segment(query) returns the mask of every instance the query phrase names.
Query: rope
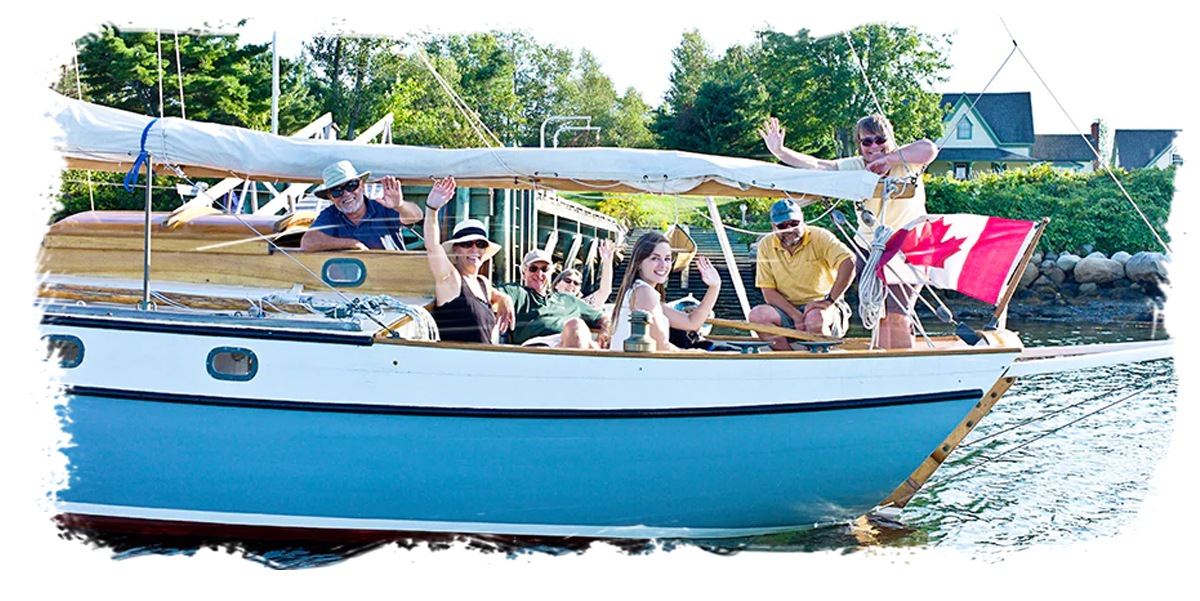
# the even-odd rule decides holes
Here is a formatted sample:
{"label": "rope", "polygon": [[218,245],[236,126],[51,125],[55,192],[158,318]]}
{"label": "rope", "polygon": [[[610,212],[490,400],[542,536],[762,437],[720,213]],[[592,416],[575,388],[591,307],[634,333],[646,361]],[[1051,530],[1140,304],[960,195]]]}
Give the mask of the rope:
{"label": "rope", "polygon": [[1080,135],[1101,164],[1105,164],[1105,170],[1158,242],[1168,254],[1173,253],[1171,249],[1151,223],[1147,217],[1116,176],[1111,167],[1098,151],[1083,133],[1054,93],[1049,87],[1028,58],[1020,49],[1002,18],[1001,20],[1013,43],[1014,51],[1019,52],[1027,64],[1076,131]]}
{"label": "rope", "polygon": [[891,228],[881,223],[876,227],[868,256],[862,273],[859,277],[859,312],[861,321],[866,329],[873,330],[877,327],[878,323],[886,314],[886,285],[882,279],[877,276],[877,267],[887,243],[892,234]]}

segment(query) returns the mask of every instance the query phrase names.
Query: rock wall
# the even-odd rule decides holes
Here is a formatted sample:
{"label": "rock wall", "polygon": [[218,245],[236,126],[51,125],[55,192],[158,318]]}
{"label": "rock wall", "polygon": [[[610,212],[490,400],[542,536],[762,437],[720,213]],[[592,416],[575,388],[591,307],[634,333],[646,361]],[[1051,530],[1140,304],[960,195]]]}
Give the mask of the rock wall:
{"label": "rock wall", "polygon": [[1141,298],[1161,299],[1163,295],[1162,286],[1168,283],[1169,256],[1156,252],[1139,252],[1133,255],[1121,251],[1108,256],[1100,252],[1091,252],[1082,257],[1074,253],[1035,253],[1021,278],[1019,289],[1026,291],[1025,296],[1034,296],[1048,299],[1059,299],[1063,297],[1096,298],[1108,298],[1114,300],[1135,300]]}

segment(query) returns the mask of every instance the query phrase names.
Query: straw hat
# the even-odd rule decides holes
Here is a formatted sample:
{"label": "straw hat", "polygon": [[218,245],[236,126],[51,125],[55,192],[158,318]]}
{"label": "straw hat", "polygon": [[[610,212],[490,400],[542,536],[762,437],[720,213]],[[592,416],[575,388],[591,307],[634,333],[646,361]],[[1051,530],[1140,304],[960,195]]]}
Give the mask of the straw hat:
{"label": "straw hat", "polygon": [[486,229],[481,221],[474,219],[466,219],[455,226],[452,236],[441,244],[447,254],[454,254],[453,248],[454,244],[464,242],[479,240],[488,241],[488,247],[485,251],[482,260],[486,261],[495,255],[501,249],[500,245],[489,240],[486,235]]}
{"label": "straw hat", "polygon": [[351,162],[347,160],[343,160],[326,167],[323,171],[323,183],[313,191],[313,195],[319,196],[322,192],[342,185],[354,179],[365,180],[371,175],[371,171],[365,171],[361,173],[357,172]]}

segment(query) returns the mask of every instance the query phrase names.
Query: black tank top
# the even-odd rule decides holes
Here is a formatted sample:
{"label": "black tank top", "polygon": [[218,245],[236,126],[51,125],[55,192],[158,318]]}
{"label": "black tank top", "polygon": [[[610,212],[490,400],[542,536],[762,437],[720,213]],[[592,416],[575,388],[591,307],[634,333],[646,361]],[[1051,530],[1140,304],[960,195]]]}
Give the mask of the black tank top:
{"label": "black tank top", "polygon": [[[460,295],[440,306],[435,305],[431,313],[438,327],[441,340],[490,344],[492,340],[492,333],[497,319],[488,301],[476,297],[470,290],[465,276],[461,278]],[[476,276],[483,290],[488,289],[482,277]]]}

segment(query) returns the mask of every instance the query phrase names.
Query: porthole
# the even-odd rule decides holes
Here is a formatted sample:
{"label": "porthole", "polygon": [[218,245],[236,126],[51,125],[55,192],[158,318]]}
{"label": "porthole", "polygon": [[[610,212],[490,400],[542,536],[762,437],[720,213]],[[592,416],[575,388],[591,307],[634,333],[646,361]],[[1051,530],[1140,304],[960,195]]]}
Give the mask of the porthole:
{"label": "porthole", "polygon": [[258,361],[254,352],[248,349],[233,347],[218,347],[209,352],[207,360],[207,369],[209,374],[216,379],[234,381],[248,381],[255,377],[258,367]]}
{"label": "porthole", "polygon": [[47,344],[47,361],[57,357],[60,366],[64,368],[74,368],[81,364],[84,357],[84,347],[82,342],[79,338],[69,335],[48,335],[43,337]]}
{"label": "porthole", "polygon": [[361,285],[366,279],[366,268],[361,260],[350,258],[334,258],[326,261],[322,268],[322,280],[333,287],[355,287]]}

